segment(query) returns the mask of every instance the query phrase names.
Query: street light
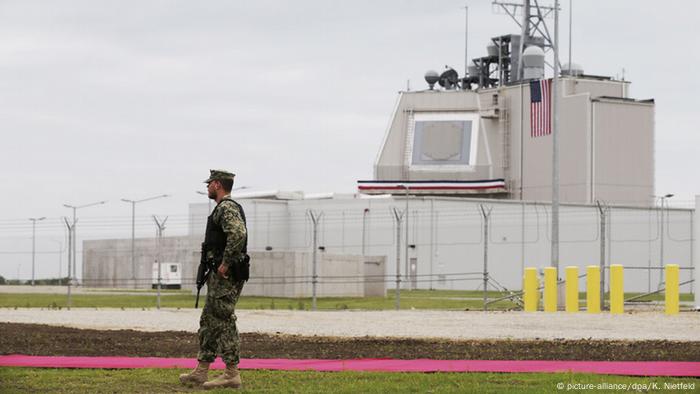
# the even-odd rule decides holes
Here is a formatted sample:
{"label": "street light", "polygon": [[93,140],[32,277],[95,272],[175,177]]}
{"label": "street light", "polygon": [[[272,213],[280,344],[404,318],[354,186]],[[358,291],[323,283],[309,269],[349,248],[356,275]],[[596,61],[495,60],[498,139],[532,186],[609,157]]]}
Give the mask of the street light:
{"label": "street light", "polygon": [[136,286],[136,280],[135,257],[135,207],[137,203],[153,200],[170,196],[167,194],[160,195],[138,200],[133,200],[122,198],[121,201],[132,204],[132,226],[131,249],[132,280],[133,282],[135,288]]}
{"label": "street light", "polygon": [[666,195],[658,197],[660,201],[661,205],[660,216],[661,217],[660,224],[660,260],[659,264],[660,268],[660,276],[659,280],[658,289],[660,289],[664,282],[664,272],[663,268],[664,260],[664,204],[665,200],[670,198],[674,196],[674,194],[666,194]]}
{"label": "street light", "polygon": [[32,221],[32,273],[31,286],[35,286],[35,234],[36,222],[39,221],[44,220],[47,218],[45,217],[41,217],[39,218],[30,218],[28,219]]}
{"label": "street light", "polygon": [[76,213],[77,209],[104,204],[108,201],[104,200],[106,201],[101,201],[82,205],[78,206],[74,206],[69,204],[63,204],[64,207],[73,209],[73,221],[72,230],[73,234],[71,247],[73,251],[72,254],[72,265],[73,271],[71,277],[71,272],[68,271],[69,281],[73,278],[77,278],[76,271],[76,257],[77,253],[76,248],[76,241],[77,237],[76,230],[76,224],[77,220],[76,217]]}

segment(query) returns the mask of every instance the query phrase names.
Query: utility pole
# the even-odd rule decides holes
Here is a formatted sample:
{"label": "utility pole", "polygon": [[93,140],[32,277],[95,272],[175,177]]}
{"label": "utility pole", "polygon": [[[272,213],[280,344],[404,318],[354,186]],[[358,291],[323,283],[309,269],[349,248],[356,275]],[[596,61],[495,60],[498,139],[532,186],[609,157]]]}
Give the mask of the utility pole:
{"label": "utility pole", "polygon": [[162,248],[161,250],[162,242],[162,237],[168,217],[166,216],[164,220],[160,222],[157,216],[153,215],[153,219],[157,227],[157,252],[156,256],[157,270],[158,275],[157,280],[157,309],[160,309],[161,305],[161,298],[162,276],[162,269],[161,271],[162,263]]}
{"label": "utility pole", "polygon": [[396,301],[395,308],[397,311],[400,310],[400,289],[401,277],[400,270],[401,230],[401,224],[404,212],[398,210],[397,208],[393,207],[393,211],[396,222],[396,291]]}
{"label": "utility pole", "polygon": [[123,198],[122,197],[121,201],[131,204],[132,208],[132,226],[131,249],[131,264],[132,268],[131,272],[133,277],[131,278],[134,288],[137,288],[137,283],[135,261],[135,208],[137,203],[148,201],[161,198],[167,197],[170,195],[164,194],[139,200],[131,200]]}
{"label": "utility pole", "polygon": [[318,245],[317,247],[318,233],[318,225],[323,215],[323,212],[317,213],[312,210],[308,210],[308,213],[311,218],[313,227],[313,241],[312,264],[312,310],[316,312],[317,306],[317,253]]}
{"label": "utility pole", "polygon": [[[558,291],[558,307],[562,306],[564,298],[564,286],[560,280],[559,259],[559,163],[558,110],[559,92],[558,81],[560,72],[559,51],[559,0],[555,0],[553,7],[540,6],[536,0],[532,8],[530,0],[524,0],[522,4],[494,0],[493,4],[501,7],[521,28],[521,34],[519,46],[519,56],[517,72],[518,80],[523,78],[523,53],[528,44],[532,42],[535,34],[540,34],[544,42],[544,46],[553,48],[553,75],[551,88],[552,130],[552,212],[551,235],[551,266],[557,269]],[[554,12],[554,34],[552,39],[544,19],[550,12]],[[522,6],[522,17],[519,21],[516,17],[517,10]],[[534,16],[532,10],[537,11]]]}
{"label": "utility pole", "polygon": [[[554,54],[552,88],[552,195],[552,222],[551,265],[556,269],[558,282],[560,277],[559,260],[559,207],[560,203],[559,186],[559,134],[558,125],[559,121],[558,108],[558,102],[559,54],[559,1],[555,0],[554,9],[554,35],[553,50]],[[558,304],[562,305],[563,300],[564,289],[563,283],[558,283]]]}
{"label": "utility pole", "polygon": [[482,216],[484,220],[483,235],[484,242],[483,261],[483,310],[487,312],[488,284],[488,247],[489,227],[490,215],[493,207],[489,207],[487,211],[482,203],[479,205]]}
{"label": "utility pole", "polygon": [[600,258],[599,262],[600,278],[600,288],[599,290],[600,296],[599,300],[600,304],[600,311],[605,310],[604,306],[605,282],[605,263],[606,241],[606,213],[608,208],[598,200],[596,202],[600,215],[600,232],[601,236],[600,241]]}
{"label": "utility pole", "polygon": [[45,217],[41,217],[39,218],[29,218],[30,221],[32,221],[32,273],[31,286],[35,286],[35,236],[36,222],[39,221],[44,220],[47,218]]}
{"label": "utility pole", "polygon": [[68,204],[63,204],[64,207],[73,209],[73,217],[72,230],[73,232],[71,245],[73,249],[72,258],[72,275],[69,269],[69,276],[71,276],[71,281],[73,278],[77,281],[76,257],[77,253],[76,246],[77,239],[76,228],[77,221],[76,214],[77,209],[79,209],[92,206],[105,204],[108,201],[101,201],[79,206],[75,206]]}

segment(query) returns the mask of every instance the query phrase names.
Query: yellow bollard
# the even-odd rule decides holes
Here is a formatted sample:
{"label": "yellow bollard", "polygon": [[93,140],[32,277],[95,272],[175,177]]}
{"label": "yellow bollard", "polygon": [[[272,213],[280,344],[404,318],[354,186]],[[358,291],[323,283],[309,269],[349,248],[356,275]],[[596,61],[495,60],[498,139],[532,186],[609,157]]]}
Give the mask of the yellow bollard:
{"label": "yellow bollard", "polygon": [[623,266],[618,264],[610,265],[610,314],[622,314],[624,311],[624,293],[623,270]]}
{"label": "yellow bollard", "polygon": [[587,301],[587,309],[588,313],[600,313],[600,268],[597,266],[588,266],[587,269],[586,281]]}
{"label": "yellow bollard", "polygon": [[578,288],[578,267],[574,266],[567,266],[565,271],[566,273],[566,308],[565,306],[566,311],[571,313],[578,312],[579,299]]}
{"label": "yellow bollard", "polygon": [[524,284],[523,288],[524,292],[523,299],[524,297],[524,310],[527,312],[533,312],[537,311],[538,301],[538,285],[537,272],[536,268],[530,267],[524,269]]}
{"label": "yellow bollard", "polygon": [[557,271],[555,267],[544,267],[544,312],[557,312]]}
{"label": "yellow bollard", "polygon": [[679,312],[679,265],[675,264],[667,264],[665,267],[666,282],[665,289],[665,313],[669,315],[678,314]]}

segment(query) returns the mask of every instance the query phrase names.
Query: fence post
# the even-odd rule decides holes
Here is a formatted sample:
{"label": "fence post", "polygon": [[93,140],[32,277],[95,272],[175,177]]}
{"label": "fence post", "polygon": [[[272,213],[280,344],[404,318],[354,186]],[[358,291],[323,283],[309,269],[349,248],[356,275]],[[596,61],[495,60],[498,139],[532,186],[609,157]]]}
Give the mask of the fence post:
{"label": "fence post", "polygon": [[610,314],[622,314],[624,311],[624,291],[623,270],[623,266],[618,264],[614,264],[610,266]]}
{"label": "fence post", "polygon": [[73,245],[73,229],[75,225],[75,220],[70,224],[65,216],[64,218],[65,223],[68,229],[68,264],[67,291],[67,309],[70,310],[72,301],[71,298],[71,291],[72,279],[71,270],[72,256],[74,252]]}
{"label": "fence post", "polygon": [[600,213],[600,245],[599,276],[599,284],[598,288],[599,296],[599,304],[598,309],[603,311],[604,307],[605,278],[605,264],[606,242],[606,211],[609,209],[597,199],[596,203]]}
{"label": "fence post", "polygon": [[524,310],[527,312],[533,312],[537,311],[538,301],[538,290],[537,269],[533,267],[525,268],[524,281],[524,285],[523,287],[524,293],[523,297],[524,301]]}
{"label": "fence post", "polygon": [[578,312],[579,303],[578,280],[578,266],[566,266],[566,311],[571,313]]}
{"label": "fence post", "polygon": [[554,267],[544,267],[544,312],[557,312],[557,269]]}
{"label": "fence post", "polygon": [[592,265],[587,267],[586,280],[587,304],[587,313],[600,313],[601,309],[600,288],[599,290],[600,282],[600,267]]}
{"label": "fence post", "polygon": [[394,207],[393,210],[396,222],[396,288],[395,293],[396,299],[395,308],[397,311],[400,310],[400,284],[401,280],[400,273],[400,267],[401,235],[401,223],[403,216],[403,212]]}
{"label": "fence post", "polygon": [[[157,273],[157,309],[160,309],[161,305],[162,274],[161,270],[162,262],[161,249],[163,232],[165,228],[165,224],[168,218],[167,216],[162,222],[156,217],[158,216],[153,215],[153,219],[157,227],[157,249],[156,253]],[[217,275],[216,271],[212,274]]]}
{"label": "fence post", "polygon": [[479,207],[484,220],[483,236],[484,238],[483,277],[483,304],[484,302],[483,310],[487,312],[488,284],[488,246],[489,226],[490,216],[492,208],[490,206],[488,210],[485,209],[483,204],[480,204]]}
{"label": "fence post", "polygon": [[323,211],[318,214],[312,210],[308,210],[309,214],[311,218],[313,226],[313,239],[312,262],[312,310],[316,312],[317,306],[317,254],[318,244],[317,246],[318,238],[318,225],[320,220],[323,215]]}
{"label": "fence post", "polygon": [[665,293],[665,313],[669,315],[679,314],[679,265],[675,264],[667,264],[665,267],[666,274]]}

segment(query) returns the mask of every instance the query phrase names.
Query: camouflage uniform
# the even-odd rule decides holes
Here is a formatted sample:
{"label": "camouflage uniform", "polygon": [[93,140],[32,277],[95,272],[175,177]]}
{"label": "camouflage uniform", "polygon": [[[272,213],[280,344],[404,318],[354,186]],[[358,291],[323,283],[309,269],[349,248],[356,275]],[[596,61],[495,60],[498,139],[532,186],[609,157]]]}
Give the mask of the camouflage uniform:
{"label": "camouflage uniform", "polygon": [[[236,324],[235,307],[242,290],[244,281],[237,281],[233,279],[231,267],[240,257],[247,238],[246,226],[236,205],[227,195],[217,206],[211,214],[211,218],[215,224],[221,226],[226,236],[226,244],[221,263],[229,268],[228,278],[224,278],[214,271],[208,278],[206,303],[200,319],[200,327],[198,332],[200,348],[197,358],[200,362],[213,362],[219,353],[226,365],[237,366],[240,358],[240,339]],[[212,253],[208,251],[208,258],[215,258]]]}

